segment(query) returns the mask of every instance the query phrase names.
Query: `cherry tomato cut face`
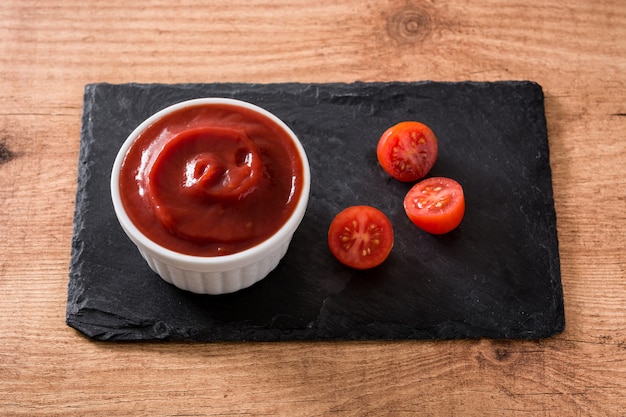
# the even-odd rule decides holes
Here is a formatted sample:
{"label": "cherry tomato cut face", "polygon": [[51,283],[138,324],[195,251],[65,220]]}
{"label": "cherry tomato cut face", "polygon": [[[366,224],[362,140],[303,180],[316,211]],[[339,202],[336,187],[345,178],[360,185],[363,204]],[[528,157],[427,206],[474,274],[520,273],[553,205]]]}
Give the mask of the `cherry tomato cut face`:
{"label": "cherry tomato cut face", "polygon": [[404,201],[404,207],[407,215],[414,224],[427,232],[434,234],[442,234],[450,232],[460,224],[464,216],[465,208],[465,200],[463,190],[460,184],[452,179],[441,177],[432,177],[417,183],[406,195]]}
{"label": "cherry tomato cut face", "polygon": [[353,206],[347,208],[338,214],[331,223],[328,232],[328,244],[331,252],[341,263],[356,269],[368,269],[379,265],[386,260],[390,253],[394,242],[394,235],[391,223],[385,214],[372,206]]}
{"label": "cherry tomato cut face", "polygon": [[432,130],[427,126],[419,122],[408,121],[396,124],[383,133],[377,145],[377,157],[384,170],[397,180],[407,182],[419,180],[428,174],[437,159],[438,151],[438,141]]}

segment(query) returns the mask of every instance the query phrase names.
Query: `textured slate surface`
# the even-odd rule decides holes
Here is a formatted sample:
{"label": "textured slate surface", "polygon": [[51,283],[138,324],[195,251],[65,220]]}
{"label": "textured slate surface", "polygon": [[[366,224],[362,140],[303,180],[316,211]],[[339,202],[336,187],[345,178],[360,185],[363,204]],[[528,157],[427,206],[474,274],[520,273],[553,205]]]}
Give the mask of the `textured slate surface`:
{"label": "textured slate surface", "polygon": [[[94,84],[85,87],[74,231],[68,289],[67,324],[92,338],[102,340],[160,340],[239,341],[494,338],[544,338],[564,330],[564,316],[558,245],[542,88],[533,82],[457,83],[247,84],[122,85]],[[177,101],[206,96],[233,97],[260,105],[282,118],[299,136],[309,156],[313,180],[309,209],[285,259],[266,279],[248,289],[230,295],[214,296],[195,295],[176,289],[153,274],[118,225],[110,202],[109,177],[115,154],[127,135],[149,115]],[[419,120],[431,126],[440,142],[440,154],[431,174],[455,178],[465,187],[467,211],[461,227],[446,236],[431,236],[413,227],[402,209],[403,197],[410,186],[391,179],[377,164],[375,149],[380,134],[388,127],[402,120]],[[392,221],[396,234],[395,248],[387,262],[372,271],[358,272],[342,266],[330,255],[326,245],[327,227],[337,211],[354,204],[370,204],[383,210]]]}

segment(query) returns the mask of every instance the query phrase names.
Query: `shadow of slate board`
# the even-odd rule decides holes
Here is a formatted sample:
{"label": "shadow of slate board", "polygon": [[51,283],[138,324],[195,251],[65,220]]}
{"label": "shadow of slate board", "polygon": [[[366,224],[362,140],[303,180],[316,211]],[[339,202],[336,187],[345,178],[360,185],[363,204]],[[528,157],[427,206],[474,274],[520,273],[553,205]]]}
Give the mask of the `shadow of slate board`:
{"label": "shadow of slate board", "polygon": [[[537,339],[560,333],[565,324],[556,223],[542,88],[526,80],[488,83],[462,82],[283,84],[90,84],[85,87],[66,322],[92,339],[120,341],[159,340],[220,341],[367,340],[486,338]],[[188,99],[215,96],[245,100],[266,108],[285,121],[301,139],[311,163],[312,187],[308,210],[285,258],[267,278],[245,290],[230,295],[198,295],[182,291],[161,280],[145,263],[116,221],[109,193],[110,170],[119,146],[140,122],[164,107]],[[392,180],[377,164],[376,143],[384,130],[402,120],[418,120],[432,127],[439,140],[440,155],[429,176],[454,177],[465,188],[467,209],[460,228],[444,236],[432,236],[414,227],[403,212],[403,197],[412,185]],[[387,214],[395,228],[395,246],[387,262],[369,271],[354,271],[338,263],[327,249],[327,229],[334,216],[345,207],[359,204],[373,205]]]}

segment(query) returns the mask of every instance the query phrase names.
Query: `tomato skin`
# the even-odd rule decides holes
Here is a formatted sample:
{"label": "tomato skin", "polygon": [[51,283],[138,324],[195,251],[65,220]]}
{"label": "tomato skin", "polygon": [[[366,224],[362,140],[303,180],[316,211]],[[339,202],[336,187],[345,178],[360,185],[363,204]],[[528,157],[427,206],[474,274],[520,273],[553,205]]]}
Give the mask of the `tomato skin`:
{"label": "tomato skin", "polygon": [[432,130],[423,123],[412,121],[406,121],[397,124],[386,130],[379,140],[377,147],[377,157],[380,164],[387,173],[399,181],[408,182],[416,181],[426,176],[433,166],[437,158],[438,152],[438,141]]}
{"label": "tomato skin", "polygon": [[342,263],[352,268],[361,270],[376,267],[385,261],[390,254],[394,241],[394,235],[391,222],[383,212],[371,206],[360,205],[349,207],[338,213],[331,223],[328,232],[328,243],[331,253]]}
{"label": "tomato skin", "polygon": [[423,230],[432,234],[445,234],[458,227],[464,217],[465,209],[465,200],[463,190],[459,183],[451,179],[443,177],[433,177],[424,180],[414,185],[405,196],[404,207],[407,215],[414,224]]}

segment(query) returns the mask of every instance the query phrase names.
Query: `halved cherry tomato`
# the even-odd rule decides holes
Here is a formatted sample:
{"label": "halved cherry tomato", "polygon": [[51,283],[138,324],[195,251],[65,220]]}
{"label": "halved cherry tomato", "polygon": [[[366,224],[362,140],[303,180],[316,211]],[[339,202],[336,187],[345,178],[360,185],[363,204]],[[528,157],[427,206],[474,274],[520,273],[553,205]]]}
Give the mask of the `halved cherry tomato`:
{"label": "halved cherry tomato", "polygon": [[415,184],[406,195],[404,201],[404,208],[409,218],[415,225],[432,234],[444,234],[456,228],[464,217],[465,207],[465,200],[463,190],[460,184],[452,179],[441,177],[432,177]]}
{"label": "halved cherry tomato", "polygon": [[407,121],[396,124],[383,133],[377,145],[377,157],[384,170],[397,180],[407,182],[419,180],[428,174],[437,159],[438,149],[438,141],[432,130],[421,122]]}
{"label": "halved cherry tomato", "polygon": [[374,207],[361,205],[349,207],[339,213],[330,224],[328,235],[328,244],[331,252],[339,261],[348,266],[357,269],[368,269],[379,265],[386,260],[390,253],[394,242],[394,235],[391,222],[384,213]]}

